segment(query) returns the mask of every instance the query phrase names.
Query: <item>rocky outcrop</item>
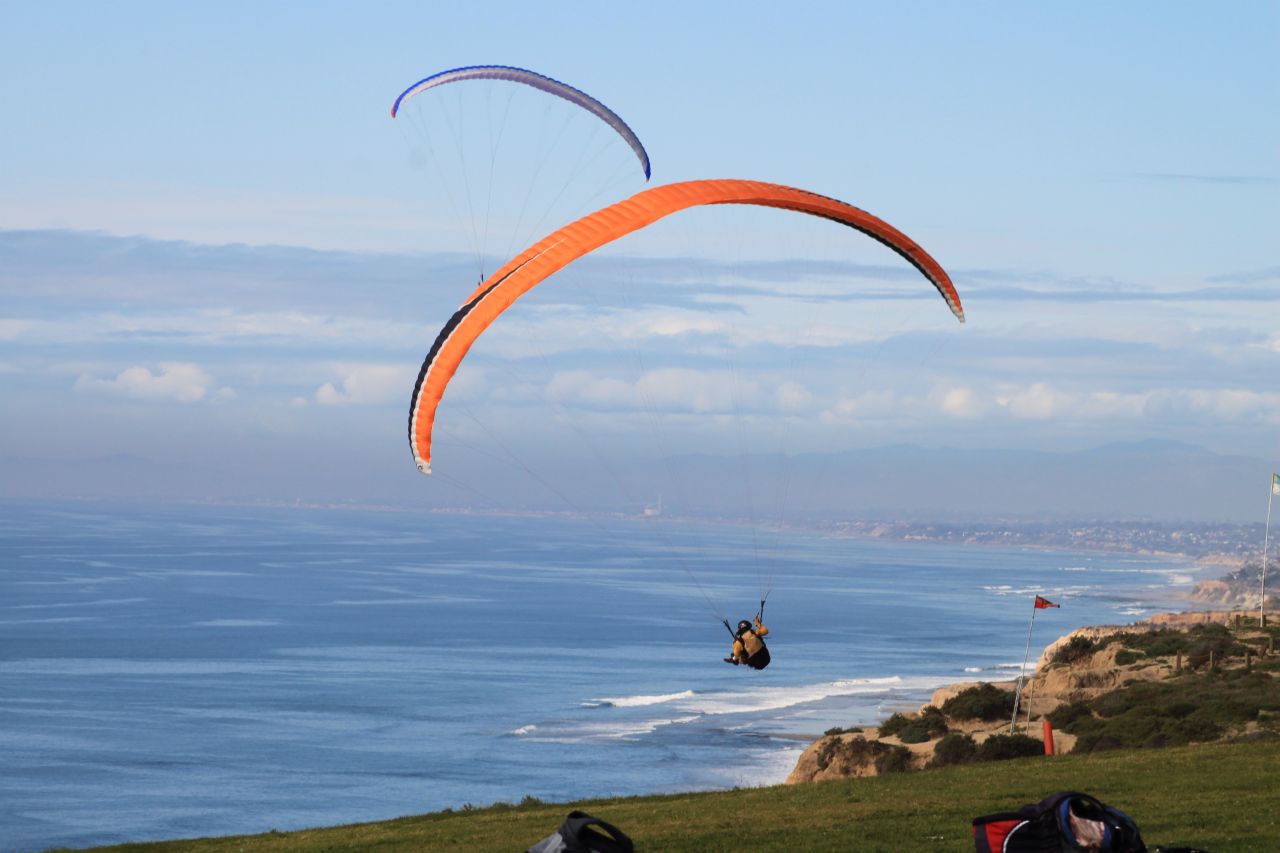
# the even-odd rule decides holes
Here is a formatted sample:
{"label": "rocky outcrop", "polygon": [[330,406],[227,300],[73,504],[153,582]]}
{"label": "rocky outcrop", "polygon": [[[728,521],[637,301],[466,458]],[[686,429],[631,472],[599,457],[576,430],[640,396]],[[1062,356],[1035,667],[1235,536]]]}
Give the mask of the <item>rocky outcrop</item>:
{"label": "rocky outcrop", "polygon": [[875,734],[875,729],[870,729],[870,739],[864,733],[847,733],[825,736],[810,746],[801,756],[792,772],[786,780],[787,785],[803,782],[851,778],[860,778],[877,775],[876,760],[883,750],[875,748],[881,744]]}
{"label": "rocky outcrop", "polygon": [[941,708],[945,702],[966,690],[984,683],[989,683],[1008,691],[1014,691],[1017,682],[1012,681],[990,682],[959,682],[944,686],[934,691],[929,702],[924,707],[932,706]]}
{"label": "rocky outcrop", "polygon": [[923,768],[932,756],[933,742],[917,744],[904,744],[895,736],[881,736],[876,728],[868,728],[862,731],[827,735],[814,742],[798,759],[796,766],[786,780],[786,784],[853,778],[861,778],[880,775],[887,759],[897,758],[891,754],[896,750],[905,750],[907,754],[904,759],[892,762],[894,770]]}
{"label": "rocky outcrop", "polygon": [[[1065,666],[1044,666],[1029,679],[1024,687],[1022,701],[1022,713],[1033,719],[1047,714],[1063,703],[1092,699],[1122,687],[1133,681],[1155,681],[1166,677],[1174,670],[1171,664],[1157,660],[1123,665],[1117,662],[1117,656],[1126,650],[1120,645],[1115,643],[1104,647],[1088,657]],[[1137,626],[1109,631],[1112,635],[1122,630],[1133,632]]]}
{"label": "rocky outcrop", "polygon": [[[1216,611],[1156,615],[1143,622],[1129,625],[1088,627],[1076,630],[1052,642],[1040,656],[1034,674],[1024,683],[1019,705],[1019,730],[1040,737],[1042,717],[1064,703],[1089,700],[1139,681],[1157,681],[1171,676],[1177,659],[1141,657],[1117,642],[1105,645],[1091,653],[1086,650],[1068,664],[1053,661],[1057,652],[1081,636],[1095,642],[1118,633],[1136,633],[1212,623],[1235,624],[1238,616],[1256,618],[1256,611]],[[879,729],[871,728],[830,734],[815,741],[802,755],[787,780],[787,784],[878,775],[886,765],[895,770],[923,768],[932,758],[937,739],[917,744],[903,744],[896,736],[880,734]],[[991,736],[1010,732],[1010,719],[989,722],[965,722],[946,719],[948,730],[967,733],[979,744]],[[961,682],[935,690],[926,708],[941,709],[948,700],[982,682]],[[1077,738],[1064,732],[1053,732],[1056,752],[1070,752]],[[1016,682],[1010,681],[993,685],[1008,691],[1016,690]],[[895,749],[909,753],[905,757],[899,752],[890,763],[884,757]],[[1268,618],[1280,620],[1279,614],[1268,614]]]}
{"label": "rocky outcrop", "polygon": [[[1262,585],[1262,568],[1261,559],[1244,561],[1233,571],[1218,579],[1199,582],[1193,589],[1190,595],[1191,599],[1199,603],[1219,607],[1257,609],[1261,603]],[[1272,563],[1267,570],[1267,609],[1280,604],[1275,595],[1280,591],[1280,572]]]}
{"label": "rocky outcrop", "polygon": [[1229,583],[1222,579],[1201,581],[1193,589],[1190,596],[1193,600],[1204,604],[1221,605],[1230,605],[1236,601],[1238,594]]}

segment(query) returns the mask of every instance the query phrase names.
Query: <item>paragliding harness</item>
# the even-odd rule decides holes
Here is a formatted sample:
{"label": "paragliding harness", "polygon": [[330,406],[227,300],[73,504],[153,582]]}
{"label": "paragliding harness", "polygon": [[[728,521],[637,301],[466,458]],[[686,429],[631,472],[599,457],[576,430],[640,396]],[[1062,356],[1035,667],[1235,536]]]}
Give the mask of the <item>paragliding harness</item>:
{"label": "paragliding harness", "polygon": [[1057,792],[1036,803],[1024,805],[1016,811],[999,813],[978,817],[973,820],[973,834],[977,853],[1072,853],[1076,851],[1097,851],[1101,853],[1146,853],[1147,849],[1133,820],[1123,812],[1102,803],[1090,795],[1078,792]]}
{"label": "paragliding harness", "polygon": [[557,832],[528,848],[527,853],[633,853],[634,847],[632,840],[611,824],[575,809],[567,817]]}
{"label": "paragliding harness", "polygon": [[[768,666],[771,661],[770,653],[763,639],[756,636],[760,643],[760,648],[742,662],[755,670],[762,670]],[[755,617],[758,625],[762,621],[763,611],[767,597],[760,600],[760,607]],[[741,638],[734,631],[727,619],[721,619],[736,643]],[[730,657],[729,662],[734,662]]]}

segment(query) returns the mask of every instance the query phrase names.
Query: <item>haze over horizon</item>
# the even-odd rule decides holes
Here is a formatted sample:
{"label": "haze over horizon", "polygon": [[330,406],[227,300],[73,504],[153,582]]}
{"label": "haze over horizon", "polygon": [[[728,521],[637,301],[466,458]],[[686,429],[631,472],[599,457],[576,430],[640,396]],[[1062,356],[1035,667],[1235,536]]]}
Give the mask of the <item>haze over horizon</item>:
{"label": "haze over horizon", "polygon": [[[1280,170],[1273,51],[1280,13],[1273,4],[1072,10],[975,6],[901,10],[816,3],[789,15],[762,4],[746,15],[659,4],[640,20],[610,9],[585,22],[571,6],[534,13],[516,3],[466,11],[390,3],[376,12],[232,3],[218,13],[133,2],[119,10],[24,6],[0,38],[0,96],[12,121],[0,137],[0,435],[0,498],[243,498],[369,501],[424,506],[641,507],[659,494],[675,506],[732,509],[768,490],[785,510],[1008,513],[1260,521],[1269,471],[1280,469]],[[474,348],[441,407],[436,476],[423,479],[410,462],[403,421],[417,369],[437,331],[483,271],[563,222],[552,215],[536,233],[476,246],[386,108],[405,85],[442,68],[491,61],[527,66],[588,89],[623,114],[649,148],[656,183],[725,175],[793,184],[862,206],[913,236],[952,274],[969,318],[959,327],[917,272],[862,234],[774,211],[691,210],[582,260],[524,298]],[[579,214],[645,187],[625,167]],[[742,61],[778,42],[810,46],[778,62]],[[492,227],[513,227],[510,206]]]}

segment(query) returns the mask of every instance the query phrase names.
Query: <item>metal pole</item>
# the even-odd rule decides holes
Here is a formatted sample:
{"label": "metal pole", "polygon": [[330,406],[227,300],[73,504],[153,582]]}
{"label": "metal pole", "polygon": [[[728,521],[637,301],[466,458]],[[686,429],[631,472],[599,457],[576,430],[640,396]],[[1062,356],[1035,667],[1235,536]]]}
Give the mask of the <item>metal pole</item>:
{"label": "metal pole", "polygon": [[1012,735],[1015,730],[1025,670],[1029,653],[1036,609],[1033,599],[1033,606],[1024,655],[1024,660],[1016,682],[1014,707],[1011,721],[1010,734]]}
{"label": "metal pole", "polygon": [[1268,491],[1268,507],[1266,524],[1264,536],[1264,547],[1262,557],[1260,616],[1260,627],[1265,627],[1265,585],[1267,566],[1267,554],[1269,547],[1269,531],[1272,503],[1276,490],[1276,474],[1272,475]]}

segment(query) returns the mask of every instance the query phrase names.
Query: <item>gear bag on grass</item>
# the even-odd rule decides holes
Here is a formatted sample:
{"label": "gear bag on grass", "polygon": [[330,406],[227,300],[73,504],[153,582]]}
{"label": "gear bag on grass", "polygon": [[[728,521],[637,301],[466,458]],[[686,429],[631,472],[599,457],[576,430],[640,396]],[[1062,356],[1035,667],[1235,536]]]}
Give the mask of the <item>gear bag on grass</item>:
{"label": "gear bag on grass", "polygon": [[611,824],[580,811],[575,810],[570,813],[557,832],[528,848],[527,853],[633,853],[634,847],[631,839]]}
{"label": "gear bag on grass", "polygon": [[1090,795],[1078,792],[1057,792],[1034,804],[1028,804],[1013,812],[1005,812],[978,817],[973,820],[973,834],[977,853],[1075,853],[1079,851],[1095,851],[1099,853],[1146,853],[1147,849],[1136,825],[1126,814],[1102,803]]}

